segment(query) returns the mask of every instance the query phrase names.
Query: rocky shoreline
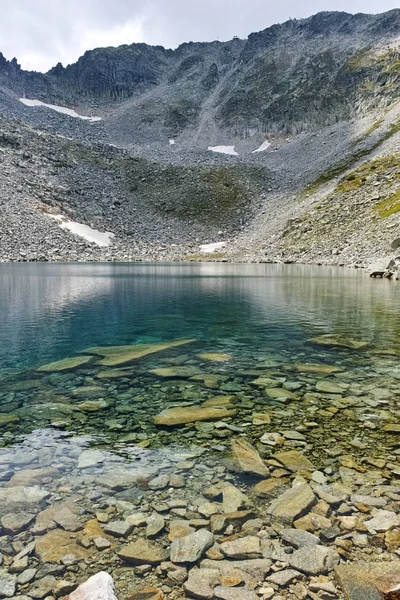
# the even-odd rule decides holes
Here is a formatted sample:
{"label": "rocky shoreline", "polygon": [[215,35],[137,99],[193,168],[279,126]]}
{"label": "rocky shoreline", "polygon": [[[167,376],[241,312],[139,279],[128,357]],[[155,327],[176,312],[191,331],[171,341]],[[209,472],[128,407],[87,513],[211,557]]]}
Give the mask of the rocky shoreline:
{"label": "rocky shoreline", "polygon": [[[0,426],[3,434],[0,455],[0,557],[0,596],[21,600],[59,599],[70,593],[92,600],[99,596],[74,589],[92,575],[104,570],[114,579],[116,597],[132,600],[177,600],[185,597],[203,600],[315,600],[395,598],[400,578],[400,490],[398,401],[400,376],[397,349],[373,348],[367,342],[336,335],[325,335],[307,340],[307,361],[288,364],[272,359],[256,362],[224,353],[197,348],[195,340],[182,340],[155,345],[89,348],[79,356],[42,366],[36,371],[2,378]],[[111,600],[112,584],[101,575],[101,593]]]}

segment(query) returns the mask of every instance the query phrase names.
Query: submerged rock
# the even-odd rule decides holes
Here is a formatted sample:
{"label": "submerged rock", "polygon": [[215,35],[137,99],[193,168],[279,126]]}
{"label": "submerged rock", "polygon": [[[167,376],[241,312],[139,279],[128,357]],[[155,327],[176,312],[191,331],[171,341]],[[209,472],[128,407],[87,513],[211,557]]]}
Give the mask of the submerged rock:
{"label": "submerged rock", "polygon": [[154,417],[154,421],[155,425],[173,426],[200,421],[218,421],[227,417],[235,415],[237,411],[234,409],[227,409],[223,407],[177,407],[175,408],[167,409],[158,415]]}
{"label": "submerged rock", "polygon": [[344,592],[346,598],[350,600],[383,600],[394,600],[398,598],[398,594],[400,583],[400,561],[387,562],[378,563],[361,563],[341,565],[336,567],[335,571],[337,580]]}
{"label": "submerged rock", "polygon": [[174,367],[166,367],[149,370],[149,374],[154,376],[165,379],[187,379],[191,377],[200,373],[200,371],[198,368],[189,366],[178,366]]}
{"label": "submerged rock", "polygon": [[290,565],[297,570],[310,575],[316,575],[328,573],[334,569],[338,564],[340,560],[340,556],[334,548],[317,545],[310,545],[302,547],[291,555],[288,560]]}
{"label": "submerged rock", "polygon": [[269,474],[269,470],[257,451],[249,442],[242,438],[237,439],[232,441],[231,447],[234,461],[239,467],[240,471],[257,475],[263,477],[267,476]]}
{"label": "submerged rock", "polygon": [[37,369],[38,372],[55,372],[60,371],[60,372],[72,370],[76,369],[82,366],[87,364],[93,360],[93,356],[81,356],[77,357],[67,358],[62,360],[47,364],[42,366]]}
{"label": "submerged rock", "polygon": [[168,559],[169,555],[169,551],[153,544],[144,539],[140,538],[140,539],[121,548],[117,553],[120,558],[130,564],[137,565],[147,564],[156,565]]}
{"label": "submerged rock", "polygon": [[339,334],[325,334],[317,337],[308,339],[307,342],[309,344],[326,347],[334,347],[345,348],[355,350],[359,350],[367,348],[370,344],[364,341],[350,339],[343,335]]}
{"label": "submerged rock", "polygon": [[103,366],[118,366],[144,357],[149,355],[192,343],[197,340],[191,339],[186,339],[163,343],[153,344],[146,344],[122,346],[98,347],[90,348],[84,351],[85,354],[96,355],[104,357],[96,363]]}
{"label": "submerged rock", "polygon": [[203,529],[195,532],[187,536],[174,541],[171,545],[171,553],[170,560],[174,563],[193,563],[198,561],[207,549],[211,547],[214,543],[214,535],[208,531]]}
{"label": "submerged rock", "polygon": [[274,519],[284,524],[290,524],[296,519],[304,515],[311,506],[316,502],[316,498],[311,487],[307,484],[302,484],[293,487],[279,496],[267,507],[267,514],[270,515]]}

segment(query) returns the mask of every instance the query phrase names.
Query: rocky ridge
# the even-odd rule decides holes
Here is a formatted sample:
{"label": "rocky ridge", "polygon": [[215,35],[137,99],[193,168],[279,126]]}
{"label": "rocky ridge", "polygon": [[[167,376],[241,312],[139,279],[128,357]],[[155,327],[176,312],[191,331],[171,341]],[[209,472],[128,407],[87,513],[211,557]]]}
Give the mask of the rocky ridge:
{"label": "rocky ridge", "polygon": [[[224,241],[223,251],[210,259],[303,262],[365,266],[379,259],[387,262],[398,255],[391,245],[399,236],[399,211],[379,212],[377,206],[398,192],[396,176],[388,189],[386,175],[343,196],[340,179],[356,169],[399,152],[399,112],[397,102],[400,80],[399,59],[400,12],[396,10],[380,15],[321,13],[300,21],[292,20],[249,36],[248,40],[184,44],[175,51],[143,44],[90,50],[73,65],[58,65],[45,74],[23,71],[15,60],[0,59],[1,156],[5,175],[0,196],[4,209],[0,260],[122,260],[198,258],[201,244]],[[106,250],[62,230],[44,214],[57,210],[66,217],[115,235],[112,245]],[[103,120],[91,122],[61,114],[45,107],[23,106],[20,96],[73,108],[83,115],[98,115]],[[223,144],[235,147],[237,155],[216,154],[206,148]],[[253,152],[267,140],[266,151]]]}

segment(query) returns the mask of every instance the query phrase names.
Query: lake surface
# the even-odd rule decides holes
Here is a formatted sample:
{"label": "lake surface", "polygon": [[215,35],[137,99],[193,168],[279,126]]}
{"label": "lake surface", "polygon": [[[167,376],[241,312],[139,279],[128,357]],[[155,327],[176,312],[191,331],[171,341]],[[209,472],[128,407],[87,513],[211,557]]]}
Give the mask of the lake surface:
{"label": "lake surface", "polygon": [[[281,486],[296,478],[297,468],[273,458],[278,450],[292,451],[307,458],[300,471],[318,483],[349,481],[355,486],[396,484],[400,473],[396,429],[400,396],[400,288],[397,282],[370,280],[364,272],[343,269],[274,265],[184,264],[0,264],[0,515],[24,511],[33,516],[25,524],[8,531],[14,541],[27,542],[37,538],[36,563],[62,562],[63,555],[75,555],[71,578],[103,560],[106,569],[113,571],[120,565],[115,555],[115,535],[104,530],[104,523],[138,512],[163,515],[167,523],[159,535],[166,536],[174,519],[208,519],[203,494],[205,486],[229,482],[250,496],[265,467]],[[72,511],[85,529],[66,529],[41,514],[46,506]],[[236,442],[244,439],[259,453],[245,470],[234,450]],[[120,588],[127,592],[137,588],[137,581],[121,579]],[[60,550],[60,539],[50,539],[55,526],[59,536],[69,536],[66,548]],[[19,594],[27,593],[38,584],[34,581],[16,586]],[[263,509],[272,492],[251,500]],[[102,549],[92,540],[103,537],[107,541]],[[81,364],[57,362],[76,357]],[[10,494],[22,485],[24,494]],[[87,541],[76,544],[80,535]]]}

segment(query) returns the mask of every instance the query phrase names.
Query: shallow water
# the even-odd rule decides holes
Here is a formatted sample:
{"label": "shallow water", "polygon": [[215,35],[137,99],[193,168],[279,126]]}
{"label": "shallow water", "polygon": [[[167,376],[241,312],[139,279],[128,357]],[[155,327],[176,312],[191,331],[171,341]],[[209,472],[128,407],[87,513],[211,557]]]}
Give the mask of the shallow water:
{"label": "shallow water", "polygon": [[[269,265],[195,264],[32,264],[0,265],[0,476],[0,513],[28,508],[23,502],[12,503],[11,509],[2,505],[1,486],[14,486],[16,474],[29,487],[40,485],[48,494],[50,506],[71,497],[89,517],[103,503],[125,513],[171,497],[195,503],[205,485],[226,478],[248,491],[257,478],[237,474],[230,455],[231,441],[244,436],[267,461],[279,447],[305,453],[326,480],[348,477],[357,485],[397,482],[397,437],[383,431],[386,424],[397,424],[400,395],[400,319],[399,286],[396,282],[371,280],[362,272],[333,268]],[[191,410],[222,396],[224,408],[217,422],[184,423],[173,428],[156,425],[153,418],[167,408],[186,407]],[[153,344],[183,339],[190,342],[111,367],[100,364],[106,352],[95,354],[88,347]],[[309,344],[307,340],[326,334],[335,334],[369,343],[363,350]],[[384,472],[346,471],[338,460],[345,454],[361,462],[386,459],[392,467]],[[36,371],[43,365],[82,354],[91,355],[88,363],[69,371]],[[146,492],[135,484],[144,477],[146,481],[159,474],[179,477],[157,491]],[[330,374],[307,370],[309,365],[336,366],[337,372]],[[269,413],[270,423],[259,424],[253,415]],[[36,514],[43,506],[43,499],[27,505]],[[289,471],[277,468],[274,478],[289,476]],[[150,371],[169,368],[177,371],[168,374]],[[259,442],[265,434],[275,434],[276,438]],[[35,530],[25,531],[26,541]]]}

